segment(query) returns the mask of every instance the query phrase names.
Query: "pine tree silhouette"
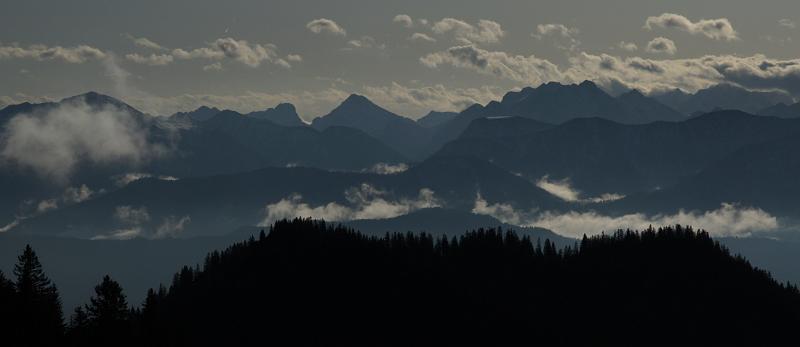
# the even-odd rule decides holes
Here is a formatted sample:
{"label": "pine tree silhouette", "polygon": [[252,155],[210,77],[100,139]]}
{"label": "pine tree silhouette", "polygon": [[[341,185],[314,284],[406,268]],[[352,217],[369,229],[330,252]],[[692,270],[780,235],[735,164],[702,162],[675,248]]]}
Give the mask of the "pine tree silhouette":
{"label": "pine tree silhouette", "polygon": [[44,272],[38,256],[28,244],[19,257],[14,269],[17,307],[16,314],[17,328],[14,334],[20,343],[39,344],[48,344],[58,340],[62,337],[64,328],[61,301],[56,286],[50,282]]}

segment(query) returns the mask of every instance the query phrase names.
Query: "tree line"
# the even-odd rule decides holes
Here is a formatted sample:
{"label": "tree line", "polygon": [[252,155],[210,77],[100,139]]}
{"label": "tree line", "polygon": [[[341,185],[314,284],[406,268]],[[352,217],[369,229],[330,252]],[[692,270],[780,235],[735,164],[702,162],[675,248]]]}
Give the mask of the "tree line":
{"label": "tree line", "polygon": [[349,228],[306,219],[278,221],[269,230],[226,249],[209,253],[201,266],[181,268],[169,285],[149,290],[141,307],[130,307],[120,285],[106,275],[87,304],[74,310],[65,325],[56,286],[48,280],[30,245],[20,255],[11,280],[0,274],[0,296],[2,327],[9,332],[0,336],[12,345],[145,345],[150,346],[233,345],[288,341],[294,344],[367,344],[374,345],[424,343],[471,344],[566,343],[779,343],[793,340],[793,329],[800,321],[800,294],[794,285],[777,283],[767,272],[754,268],[743,257],[735,256],[701,230],[678,226],[638,231],[625,230],[584,238],[571,247],[559,248],[548,240],[534,240],[503,229],[478,229],[453,238],[407,233],[367,236]]}

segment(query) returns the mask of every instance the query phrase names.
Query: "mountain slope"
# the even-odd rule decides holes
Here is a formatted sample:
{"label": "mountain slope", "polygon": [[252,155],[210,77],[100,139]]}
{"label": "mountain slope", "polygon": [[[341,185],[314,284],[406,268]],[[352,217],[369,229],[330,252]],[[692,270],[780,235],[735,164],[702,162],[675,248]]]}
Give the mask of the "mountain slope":
{"label": "mountain slope", "polygon": [[464,136],[446,145],[436,155],[474,155],[510,171],[520,173],[532,180],[537,180],[546,175],[555,180],[568,178],[575,187],[589,194],[618,193],[626,194],[666,187],[676,183],[682,178],[699,172],[710,164],[731,154],[744,146],[783,137],[800,130],[800,121],[750,115],[736,111],[723,111],[694,118],[681,122],[658,122],[642,125],[625,125],[598,118],[576,119],[563,124],[527,133],[519,133],[520,126],[512,119],[487,121],[479,120],[483,124],[493,124],[500,129],[490,136],[476,137]]}
{"label": "mountain slope", "polygon": [[314,119],[312,125],[315,129],[323,130],[333,126],[340,126],[349,127],[361,130],[373,137],[382,141],[402,154],[412,158],[420,159],[429,140],[429,130],[421,126],[411,119],[399,116],[376,105],[365,97],[355,94],[351,95],[327,115]]}

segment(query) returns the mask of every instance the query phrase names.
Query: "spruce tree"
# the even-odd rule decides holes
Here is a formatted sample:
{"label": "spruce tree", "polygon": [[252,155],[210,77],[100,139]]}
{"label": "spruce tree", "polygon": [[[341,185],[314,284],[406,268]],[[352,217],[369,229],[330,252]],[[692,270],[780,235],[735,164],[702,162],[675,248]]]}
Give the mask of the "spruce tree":
{"label": "spruce tree", "polygon": [[103,278],[101,283],[95,287],[95,295],[90,299],[90,303],[86,307],[86,311],[93,336],[102,340],[107,341],[111,338],[126,333],[127,325],[129,318],[129,310],[127,301],[122,289],[118,282],[114,281],[110,276],[106,275]]}
{"label": "spruce tree", "polygon": [[15,335],[24,343],[34,344],[51,343],[60,339],[63,333],[63,316],[61,303],[56,286],[48,279],[36,254],[28,244],[22,254],[18,257],[18,261],[14,268],[16,279],[15,289],[16,289],[18,328]]}

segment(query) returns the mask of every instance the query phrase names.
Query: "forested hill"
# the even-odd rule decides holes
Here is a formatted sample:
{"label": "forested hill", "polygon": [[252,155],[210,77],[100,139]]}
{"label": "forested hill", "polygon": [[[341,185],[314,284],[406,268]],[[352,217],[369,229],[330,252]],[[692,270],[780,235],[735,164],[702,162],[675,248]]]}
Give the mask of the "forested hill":
{"label": "forested hill", "polygon": [[501,230],[478,230],[455,239],[434,239],[426,235],[396,234],[381,238],[367,237],[354,231],[307,220],[279,221],[268,234],[208,255],[203,270],[183,268],[169,290],[150,294],[143,310],[143,326],[150,341],[172,341],[178,343],[240,343],[289,339],[302,344],[321,342],[370,343],[437,341],[446,343],[577,342],[673,341],[678,342],[767,342],[788,339],[799,322],[800,296],[795,288],[779,285],[765,272],[753,268],[745,259],[733,256],[704,232],[680,227],[634,232],[629,231],[585,239],[576,247],[558,250],[548,241],[541,243]]}
{"label": "forested hill", "polygon": [[[744,258],[733,256],[704,232],[680,226],[636,232],[626,231],[583,239],[572,247],[560,249],[548,240],[538,242],[506,230],[476,230],[457,237],[434,238],[424,234],[388,234],[383,237],[366,236],[352,229],[316,221],[299,219],[278,222],[268,231],[225,249],[208,254],[202,268],[185,267],[175,275],[171,286],[149,291],[142,308],[129,309],[120,285],[106,276],[85,308],[76,309],[64,335],[56,326],[45,335],[34,333],[38,318],[28,312],[53,312],[60,316],[60,308],[41,310],[57,302],[57,292],[44,275],[33,251],[28,247],[15,270],[17,285],[0,277],[0,300],[13,308],[0,315],[12,342],[61,341],[71,345],[105,345],[168,346],[286,344],[435,344],[625,344],[670,343],[760,345],[795,341],[795,329],[800,321],[800,294],[795,286],[777,284],[765,271],[753,268]],[[18,283],[40,283],[30,289]],[[45,302],[29,299],[38,297],[51,298]],[[53,314],[40,317],[52,323]]]}

